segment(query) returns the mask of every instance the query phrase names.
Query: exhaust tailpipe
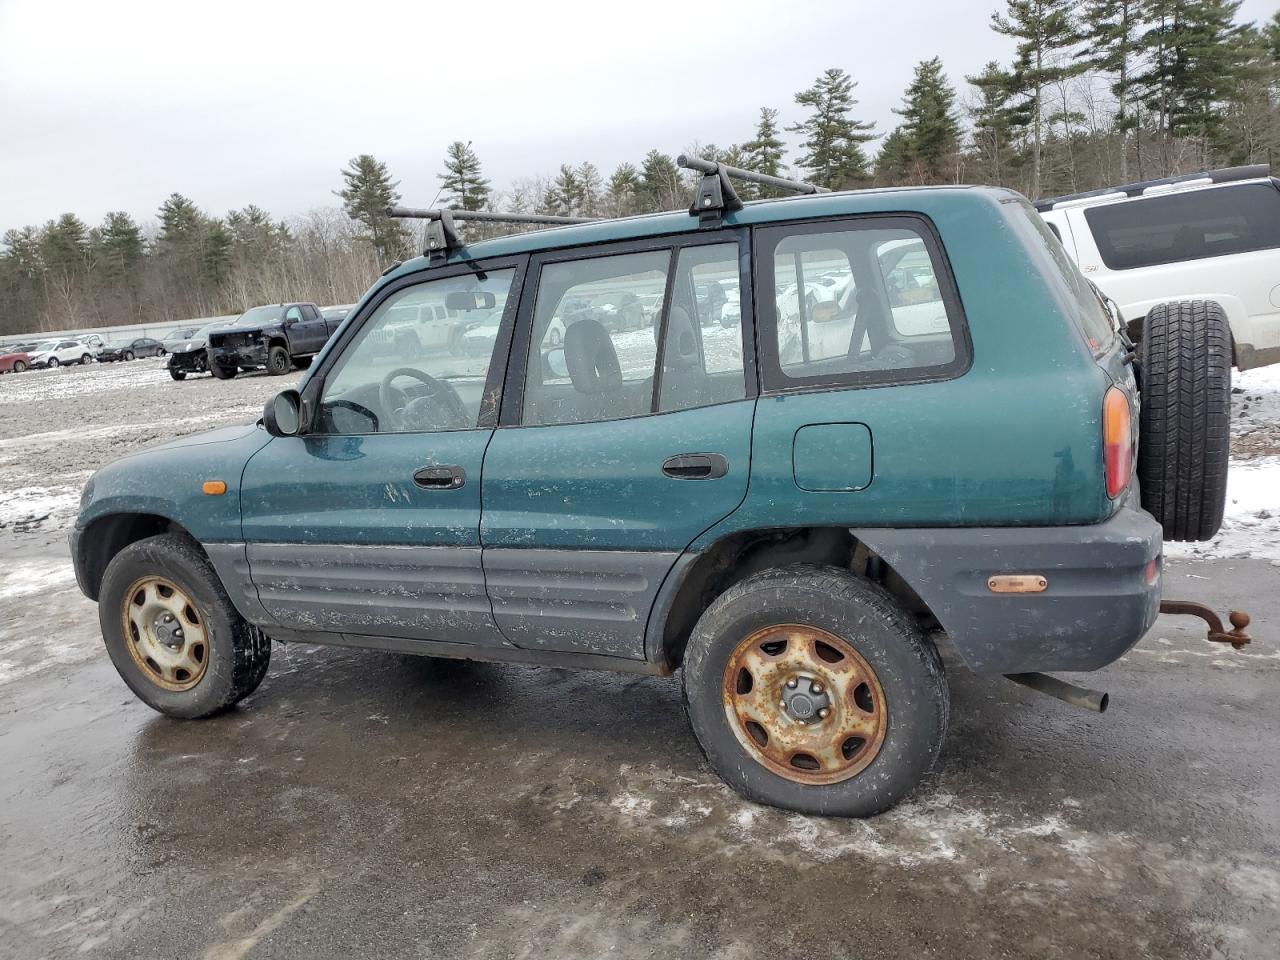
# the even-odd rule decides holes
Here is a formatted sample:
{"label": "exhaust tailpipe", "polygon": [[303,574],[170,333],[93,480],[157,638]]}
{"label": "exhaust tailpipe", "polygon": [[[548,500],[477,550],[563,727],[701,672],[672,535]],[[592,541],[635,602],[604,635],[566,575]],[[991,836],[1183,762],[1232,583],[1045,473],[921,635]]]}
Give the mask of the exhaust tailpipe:
{"label": "exhaust tailpipe", "polygon": [[1006,675],[1007,679],[1070,704],[1099,713],[1105,712],[1109,703],[1109,696],[1106,692],[1080,687],[1042,673],[1020,673]]}

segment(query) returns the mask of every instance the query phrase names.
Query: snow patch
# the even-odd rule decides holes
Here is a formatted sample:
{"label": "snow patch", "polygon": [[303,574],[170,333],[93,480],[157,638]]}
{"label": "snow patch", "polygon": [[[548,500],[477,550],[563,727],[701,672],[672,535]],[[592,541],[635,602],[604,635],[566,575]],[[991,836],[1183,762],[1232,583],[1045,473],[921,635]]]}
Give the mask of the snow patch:
{"label": "snow patch", "polygon": [[1280,455],[1249,460],[1233,460],[1228,475],[1226,507],[1222,529],[1212,540],[1202,543],[1165,543],[1165,554],[1169,557],[1194,559],[1249,558],[1280,560]]}
{"label": "snow patch", "polygon": [[51,590],[64,588],[74,584],[74,571],[67,562],[60,561],[52,563],[22,567],[0,575],[0,600],[9,600],[39,594]]}
{"label": "snow patch", "polygon": [[0,530],[8,527],[23,528],[37,526],[54,515],[65,515],[73,513],[77,509],[80,491],[71,487],[45,487],[31,486],[0,492]]}

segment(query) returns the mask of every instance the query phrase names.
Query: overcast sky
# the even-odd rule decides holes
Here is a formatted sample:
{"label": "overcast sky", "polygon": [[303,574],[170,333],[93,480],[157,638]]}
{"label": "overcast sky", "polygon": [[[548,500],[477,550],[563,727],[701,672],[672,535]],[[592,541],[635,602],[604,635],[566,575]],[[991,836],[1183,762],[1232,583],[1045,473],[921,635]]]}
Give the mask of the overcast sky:
{"label": "overcast sky", "polygon": [[[212,214],[255,203],[281,218],[335,204],[341,166],[362,151],[388,162],[406,202],[424,205],[435,197],[444,148],[452,139],[471,140],[496,188],[522,176],[553,173],[560,162],[591,160],[607,175],[622,160],[638,161],[653,146],[673,154],[695,141],[725,144],[750,138],[759,106],[777,106],[788,123],[801,115],[791,98],[827,66],[842,66],[858,81],[859,114],[887,133],[915,63],[939,54],[956,85],[990,59],[1009,60],[1013,44],[989,30],[988,15],[1004,0],[815,0],[723,3],[530,0],[305,3],[108,0],[0,0],[0,229],[48,220],[70,210],[96,224],[107,210],[122,209],[146,222],[170,192],[183,192]],[[1276,0],[1245,0],[1244,18],[1262,20],[1277,8]]]}

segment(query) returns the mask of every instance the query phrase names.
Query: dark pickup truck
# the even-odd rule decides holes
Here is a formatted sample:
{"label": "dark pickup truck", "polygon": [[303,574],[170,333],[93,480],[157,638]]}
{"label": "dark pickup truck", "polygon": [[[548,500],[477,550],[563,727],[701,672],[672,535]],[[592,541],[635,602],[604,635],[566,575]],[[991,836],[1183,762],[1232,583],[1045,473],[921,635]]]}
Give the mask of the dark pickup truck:
{"label": "dark pickup truck", "polygon": [[238,371],[265,368],[271,375],[283,375],[293,368],[304,368],[322,348],[341,323],[341,317],[326,316],[314,303],[284,303],[250,308],[230,326],[210,332],[207,350],[209,369],[218,379],[231,379]]}

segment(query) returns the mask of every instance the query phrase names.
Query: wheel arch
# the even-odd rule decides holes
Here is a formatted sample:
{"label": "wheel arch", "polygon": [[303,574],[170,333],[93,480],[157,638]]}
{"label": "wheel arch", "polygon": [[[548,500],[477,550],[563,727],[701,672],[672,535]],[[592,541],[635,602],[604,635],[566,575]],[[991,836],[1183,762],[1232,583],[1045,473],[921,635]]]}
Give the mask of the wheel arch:
{"label": "wheel arch", "polygon": [[165,533],[175,533],[186,537],[208,559],[207,552],[186,528],[171,518],[155,513],[127,512],[108,514],[94,519],[81,532],[76,543],[75,565],[81,588],[90,599],[97,601],[106,567],[119,552],[135,542]]}
{"label": "wheel arch", "polygon": [[682,664],[685,645],[700,616],[715,599],[739,581],[768,568],[797,563],[809,563],[840,568],[880,584],[927,629],[939,624],[931,609],[903,577],[849,528],[830,526],[763,528],[732,532],[714,541],[699,553],[684,553],[659,590],[646,632],[646,655],[652,661],[671,671]]}

